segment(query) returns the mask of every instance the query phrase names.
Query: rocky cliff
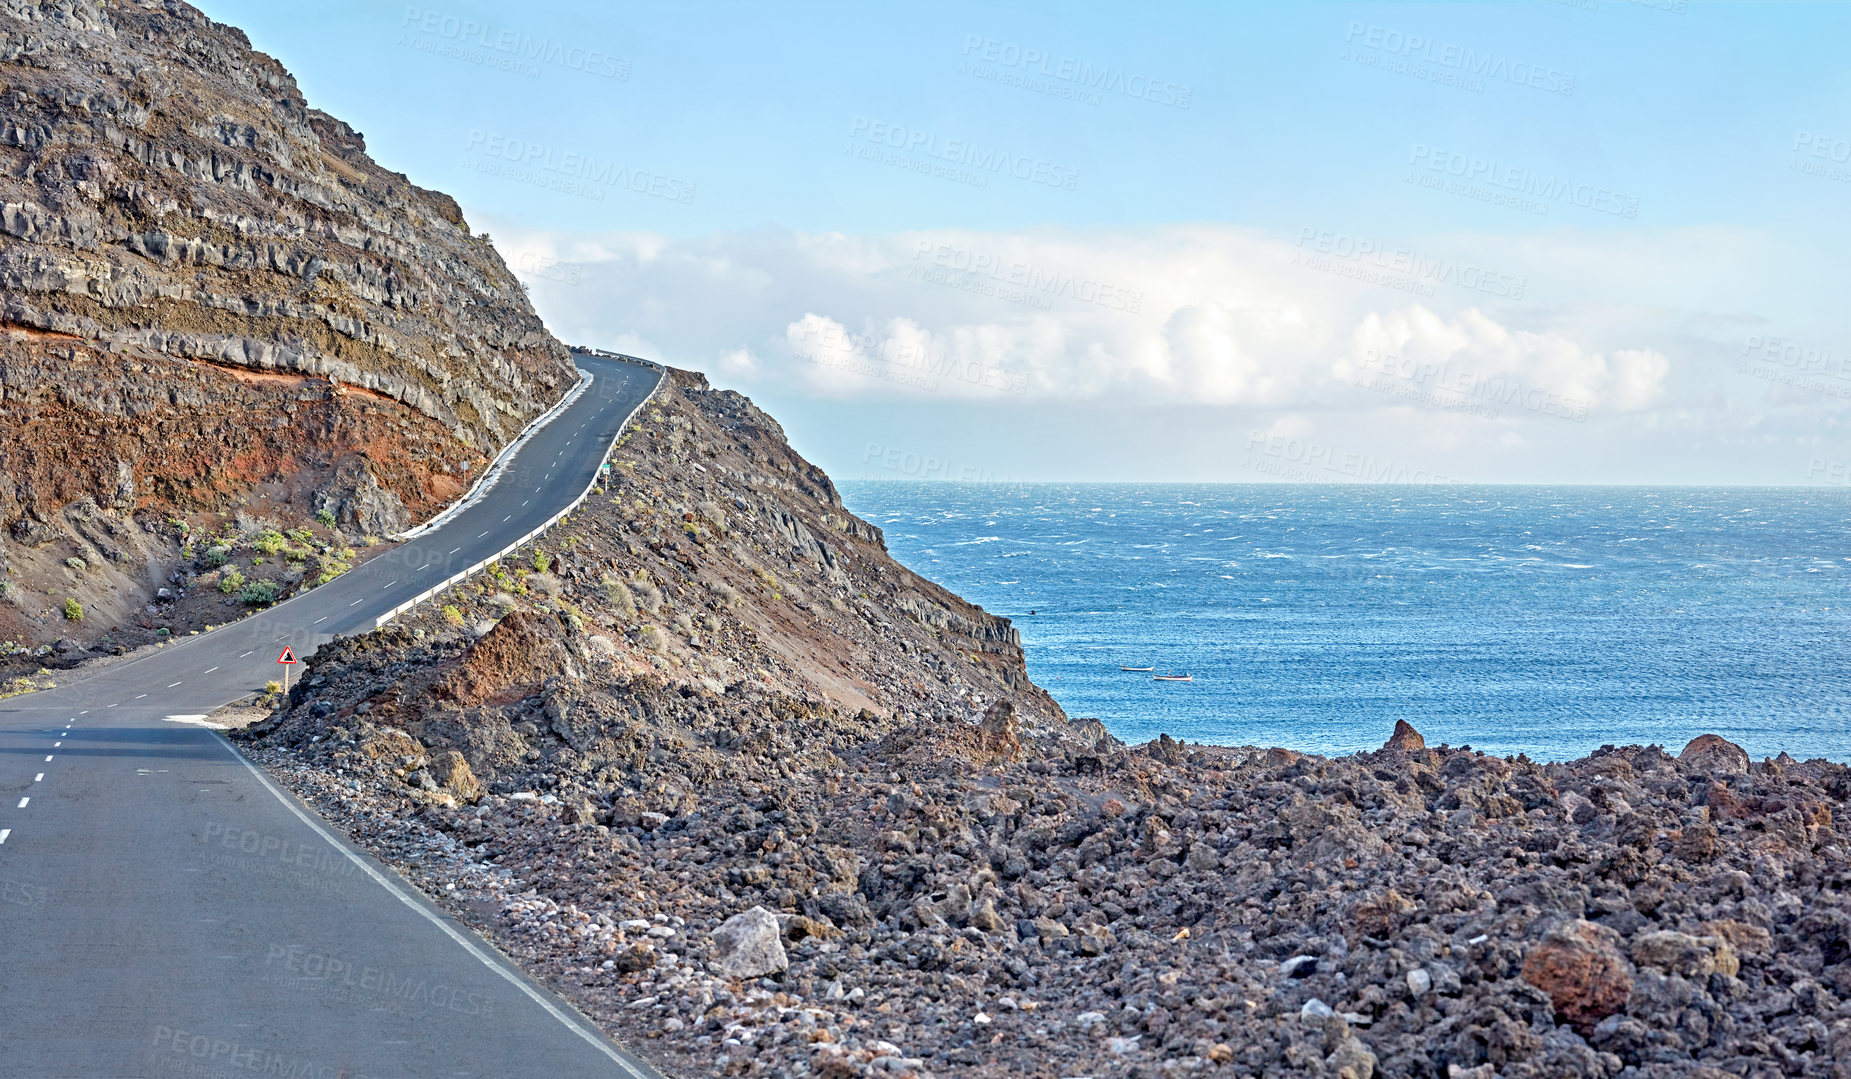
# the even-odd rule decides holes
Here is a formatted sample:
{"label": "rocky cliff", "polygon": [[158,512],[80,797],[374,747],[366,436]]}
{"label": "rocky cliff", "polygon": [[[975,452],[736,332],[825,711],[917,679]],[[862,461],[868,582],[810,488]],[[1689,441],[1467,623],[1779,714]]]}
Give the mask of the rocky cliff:
{"label": "rocky cliff", "polygon": [[[211,527],[242,511],[246,522],[292,527],[321,514],[353,537],[391,532],[443,505],[530,418],[554,402],[575,377],[567,349],[549,335],[488,239],[472,235],[456,203],[374,163],[359,132],[308,105],[289,73],[242,34],[175,0],[0,0],[0,525],[0,564],[24,606],[0,604],[0,635],[39,641],[67,629],[36,597],[76,595],[120,621],[159,587],[185,538],[174,519]],[[96,570],[67,581],[57,570],[75,557]]]}

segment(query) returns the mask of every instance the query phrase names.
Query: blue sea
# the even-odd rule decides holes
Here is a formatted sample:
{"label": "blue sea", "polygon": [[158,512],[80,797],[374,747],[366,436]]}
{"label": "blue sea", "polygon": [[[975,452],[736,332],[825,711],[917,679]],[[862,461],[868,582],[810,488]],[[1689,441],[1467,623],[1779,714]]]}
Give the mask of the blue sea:
{"label": "blue sea", "polygon": [[[1551,761],[1581,756],[1603,744],[1660,743],[1674,753],[1698,733],[1718,732],[1755,754],[1851,760],[1851,492],[1834,489],[1122,484],[1012,485],[855,481],[841,485],[850,508],[882,527],[898,560],[989,610],[1012,617],[1022,634],[1031,675],[1074,716],[1095,716],[1129,743],[1166,733],[1189,741],[1287,747],[1330,754],[1377,748],[1404,718],[1429,740]],[[1193,675],[1193,682],[1159,682],[1124,665]]]}

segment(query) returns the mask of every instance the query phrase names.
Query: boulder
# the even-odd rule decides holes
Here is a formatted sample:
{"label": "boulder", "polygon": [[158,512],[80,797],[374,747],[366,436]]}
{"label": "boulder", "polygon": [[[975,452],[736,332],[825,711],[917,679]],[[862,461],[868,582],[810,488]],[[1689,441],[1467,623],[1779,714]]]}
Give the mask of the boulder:
{"label": "boulder", "polygon": [[1019,757],[1023,750],[1020,738],[1015,706],[1010,700],[1000,700],[991,705],[982,718],[979,729],[982,745],[986,751],[1011,759]]}
{"label": "boulder", "polygon": [[1639,935],[1633,942],[1631,952],[1634,963],[1641,967],[1651,967],[1689,979],[1704,979],[1715,972],[1733,976],[1739,972],[1739,960],[1732,946],[1721,937],[1697,937],[1674,931],[1655,931]]}
{"label": "boulder", "polygon": [[1633,987],[1633,968],[1617,947],[1618,935],[1603,926],[1577,919],[1553,928],[1527,954],[1522,971],[1523,979],[1547,994],[1559,1018],[1571,1024],[1586,1036],[1597,1022],[1623,1009]]}
{"label": "boulder", "polygon": [[1425,739],[1417,730],[1404,720],[1397,720],[1393,733],[1383,747],[1383,751],[1392,751],[1406,753],[1420,752],[1426,749]]}
{"label": "boulder", "polygon": [[1689,742],[1678,757],[1679,764],[1698,773],[1747,774],[1750,761],[1748,754],[1739,746],[1715,734],[1703,734]]}
{"label": "boulder", "polygon": [[434,756],[428,769],[439,787],[449,793],[461,802],[474,803],[482,797],[484,789],[461,753],[453,749],[442,751]]}
{"label": "boulder", "polygon": [[728,918],[715,932],[716,958],[721,975],[731,978],[756,978],[784,971],[789,965],[777,917],[762,907],[757,906]]}

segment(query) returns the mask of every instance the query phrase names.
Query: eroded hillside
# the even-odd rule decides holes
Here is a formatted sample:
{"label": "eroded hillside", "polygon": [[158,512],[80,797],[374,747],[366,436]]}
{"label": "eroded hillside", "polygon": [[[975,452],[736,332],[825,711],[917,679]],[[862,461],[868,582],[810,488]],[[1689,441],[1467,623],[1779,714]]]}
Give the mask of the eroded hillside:
{"label": "eroded hillside", "polygon": [[[488,239],[472,235],[456,203],[374,163],[359,132],[308,105],[289,73],[237,31],[172,0],[5,0],[0,6],[0,463],[0,570],[12,602],[0,602],[0,637],[30,643],[132,629],[176,565],[189,527],[300,527],[320,514],[352,539],[393,532],[459,494],[489,457],[575,378],[567,349],[549,335]],[[82,624],[64,616],[68,597],[90,612]]]}

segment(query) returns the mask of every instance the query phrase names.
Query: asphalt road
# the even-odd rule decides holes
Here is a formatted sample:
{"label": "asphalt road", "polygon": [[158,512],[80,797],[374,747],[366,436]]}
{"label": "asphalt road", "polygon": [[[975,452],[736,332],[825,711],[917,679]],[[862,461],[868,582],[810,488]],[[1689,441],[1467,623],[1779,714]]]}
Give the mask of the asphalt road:
{"label": "asphalt road", "polygon": [[578,353],[595,382],[571,407],[533,437],[482,501],[438,529],[288,602],[222,629],[92,672],[69,672],[60,688],[0,701],[0,1076],[61,1077],[483,1077],[490,1079],[657,1075],[656,1070],[607,1040],[571,1006],[526,979],[475,934],[443,914],[402,879],[333,834],[316,815],[269,782],[198,718],[278,677],[277,654],[288,643],[300,658],[335,635],[369,630],[380,615],[518,539],[585,490],[626,417],[656,387],[657,370]]}

